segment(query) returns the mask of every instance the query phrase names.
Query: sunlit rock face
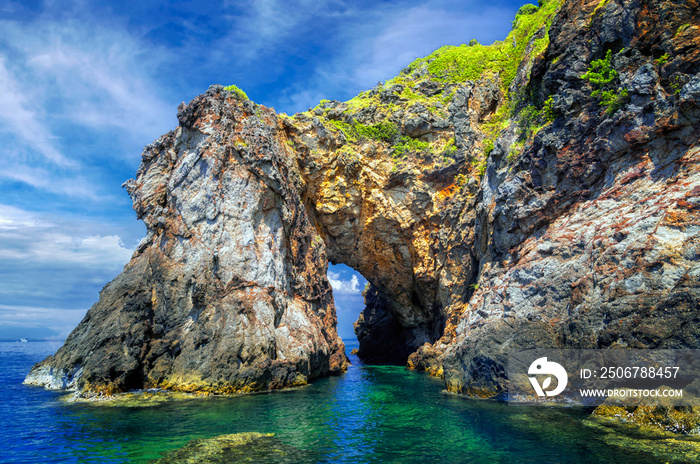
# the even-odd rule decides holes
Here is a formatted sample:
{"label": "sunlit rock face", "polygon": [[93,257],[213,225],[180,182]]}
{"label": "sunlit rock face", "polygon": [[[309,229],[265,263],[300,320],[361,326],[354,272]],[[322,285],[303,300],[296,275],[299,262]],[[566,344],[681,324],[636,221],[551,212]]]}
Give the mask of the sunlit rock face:
{"label": "sunlit rock face", "polygon": [[[410,65],[399,76],[347,102],[323,101],[314,109],[290,117],[244,101],[217,85],[179,110],[180,127],[145,149],[137,178],[126,185],[149,232],[123,273],[104,289],[99,300],[58,353],[35,367],[26,382],[54,387],[123,389],[151,385],[172,389],[221,392],[257,390],[297,385],[317,376],[342,372],[346,362],[335,329],[335,310],[326,274],[328,262],[348,264],[371,282],[364,293],[367,306],[355,325],[361,360],[403,364],[444,377],[448,390],[479,396],[495,396],[507,391],[506,364],[508,351],[542,347],[621,348],[700,348],[700,171],[700,60],[698,2],[549,1],[533,12],[517,16],[509,39],[490,46],[446,48]],[[583,77],[598,60],[611,71],[605,88]]]}
{"label": "sunlit rock face", "polygon": [[[442,370],[449,391],[488,396],[508,389],[504,368],[509,351],[539,347],[622,348],[697,348],[700,344],[700,265],[700,206],[699,137],[700,55],[691,42],[699,39],[698,17],[686,2],[635,2],[566,2],[551,25],[548,51],[535,61],[527,89],[543,96],[553,95],[554,121],[540,130],[515,158],[509,157],[507,132],[497,142],[478,192],[475,255],[479,262],[478,287],[442,341],[414,358],[416,365]],[[628,100],[616,111],[591,96],[592,86],[580,78],[594,60],[603,58],[611,49],[611,64],[619,73],[617,95],[627,90]]]}
{"label": "sunlit rock face", "polygon": [[346,365],[343,344],[338,336],[331,289],[326,276],[327,260],[323,242],[313,226],[296,191],[301,181],[295,161],[278,138],[275,112],[240,100],[220,87],[215,87],[178,110],[179,128],[146,147],[137,177],[126,184],[139,218],[147,225],[148,233],[122,274],[103,289],[99,300],[57,353],[35,367],[25,382],[56,387],[118,391],[151,386],[176,390],[231,393],[300,385],[317,376],[342,372]]}

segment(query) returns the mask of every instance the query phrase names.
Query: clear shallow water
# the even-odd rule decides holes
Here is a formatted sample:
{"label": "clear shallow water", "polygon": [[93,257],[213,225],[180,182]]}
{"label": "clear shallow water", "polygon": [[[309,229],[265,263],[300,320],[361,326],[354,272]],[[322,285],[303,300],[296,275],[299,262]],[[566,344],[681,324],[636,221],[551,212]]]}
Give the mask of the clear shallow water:
{"label": "clear shallow water", "polygon": [[90,404],[65,404],[59,400],[64,394],[20,384],[32,365],[55,351],[59,344],[31,343],[0,343],[0,385],[4,393],[0,405],[0,463],[110,463],[147,462],[194,439],[239,432],[272,432],[284,443],[309,451],[315,461],[327,463],[596,463],[604,462],[641,464],[660,462],[649,455],[622,450],[604,443],[599,432],[583,425],[586,411],[511,406],[501,403],[471,400],[444,393],[442,381],[395,366],[362,366],[353,355],[353,364],[344,376],[321,379],[306,387],[295,390],[230,398],[211,398],[173,401],[147,408],[102,406]]}

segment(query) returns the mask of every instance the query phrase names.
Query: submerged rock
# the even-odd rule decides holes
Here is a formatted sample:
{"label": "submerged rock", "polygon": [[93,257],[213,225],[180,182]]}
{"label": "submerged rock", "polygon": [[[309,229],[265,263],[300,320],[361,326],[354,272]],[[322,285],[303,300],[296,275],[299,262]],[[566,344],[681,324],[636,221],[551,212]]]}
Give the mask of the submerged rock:
{"label": "submerged rock", "polygon": [[700,461],[700,439],[680,437],[670,432],[663,432],[655,428],[633,424],[625,424],[614,419],[597,417],[590,420],[584,421],[585,426],[595,429],[599,434],[601,440],[607,444],[629,452],[639,452],[655,457],[659,462],[672,463],[694,463]]}
{"label": "submerged rock", "polygon": [[201,399],[204,395],[200,393],[191,393],[175,392],[166,390],[152,389],[150,390],[142,390],[123,393],[107,394],[100,392],[98,393],[88,390],[76,392],[63,398],[67,403],[93,404],[95,405],[113,407],[134,407],[145,408],[152,407],[175,401]]}
{"label": "submerged rock", "polygon": [[274,434],[253,433],[251,432],[216,436],[215,438],[193,440],[183,447],[165,454],[162,458],[152,461],[152,464],[220,464],[255,463],[283,464],[308,463],[314,462],[306,452],[285,444],[278,439],[274,438]]}
{"label": "submerged rock", "polygon": [[[684,389],[685,396],[683,400],[684,406],[677,406],[670,400],[666,398],[645,398],[641,399],[629,398],[622,399],[608,398],[594,410],[593,417],[597,418],[606,423],[634,424],[649,429],[696,437],[700,447],[700,399],[696,396],[690,396],[689,392],[696,391],[700,381],[697,380]],[[669,387],[662,387],[661,390],[667,389]]]}

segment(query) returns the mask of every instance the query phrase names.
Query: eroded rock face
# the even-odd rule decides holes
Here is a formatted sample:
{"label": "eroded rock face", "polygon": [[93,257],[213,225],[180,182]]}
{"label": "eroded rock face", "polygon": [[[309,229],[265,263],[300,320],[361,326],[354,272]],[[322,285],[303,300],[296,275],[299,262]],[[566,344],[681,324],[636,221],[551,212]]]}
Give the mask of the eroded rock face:
{"label": "eroded rock face", "polygon": [[323,244],[298,197],[299,176],[294,160],[277,138],[275,113],[246,101],[242,103],[221,87],[215,87],[178,110],[179,127],[146,148],[137,177],[126,184],[138,215],[148,227],[148,234],[121,275],[104,288],[98,301],[56,354],[34,367],[25,383],[67,388],[121,391],[149,386],[178,390],[223,393],[277,388],[302,384],[312,377],[342,372],[346,365],[342,341],[338,338],[331,289],[324,273],[328,263]]}
{"label": "eroded rock face", "polygon": [[[137,179],[126,184],[137,212],[148,226],[148,235],[121,276],[104,288],[100,299],[58,353],[35,367],[26,382],[54,387],[123,389],[150,385],[173,389],[225,392],[284,387],[343,370],[346,362],[335,329],[335,311],[326,274],[327,262],[348,264],[372,283],[365,293],[367,307],[356,324],[361,357],[367,361],[401,363],[444,377],[449,391],[490,397],[507,391],[506,364],[508,351],[547,347],[614,348],[700,348],[700,146],[700,26],[697,2],[605,1],[562,2],[559,12],[525,34],[520,63],[508,79],[507,69],[486,69],[478,79],[451,79],[425,63],[410,66],[398,77],[345,103],[324,101],[311,111],[288,117],[245,101],[216,86],[179,110],[180,127],[145,149]],[[582,75],[609,50],[615,71],[616,105],[602,105]]]}
{"label": "eroded rock face", "polygon": [[[442,371],[449,391],[488,396],[507,390],[505,367],[508,351],[540,347],[601,348],[698,348],[700,341],[700,195],[699,100],[694,92],[700,66],[696,47],[691,47],[683,31],[692,30],[695,44],[699,38],[698,18],[684,2],[635,2],[616,3],[566,2],[550,28],[550,47],[532,70],[529,88],[543,96],[551,95],[559,116],[532,139],[513,161],[506,156],[508,141],[504,136],[497,143],[477,196],[474,251],[479,264],[478,287],[442,340],[426,351],[429,361],[417,354],[414,361]],[[620,89],[627,88],[630,102],[616,112],[604,111],[580,77],[592,60],[602,58],[607,50],[613,50],[612,66],[620,73]],[[442,347],[442,355],[435,357],[435,347]]]}

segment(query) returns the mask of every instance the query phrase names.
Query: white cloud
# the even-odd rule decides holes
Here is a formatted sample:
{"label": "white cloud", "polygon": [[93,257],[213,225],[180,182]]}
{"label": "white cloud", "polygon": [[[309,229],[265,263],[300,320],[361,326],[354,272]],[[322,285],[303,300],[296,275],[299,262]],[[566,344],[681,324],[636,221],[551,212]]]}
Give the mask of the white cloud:
{"label": "white cloud", "polygon": [[92,26],[87,28],[74,22],[67,22],[59,25],[52,23],[40,23],[30,36],[16,38],[26,54],[28,66],[45,81],[50,80],[56,83],[56,90],[64,101],[62,115],[80,124],[93,128],[109,127],[122,129],[127,136],[152,139],[168,129],[174,115],[173,106],[158,98],[158,87],[144,71],[150,69],[155,69],[168,53],[157,49],[142,49],[134,38],[121,31]]}
{"label": "white cloud", "polygon": [[108,224],[72,217],[60,217],[23,210],[16,207],[0,204],[0,338],[14,338],[22,336],[37,338],[53,337],[62,340],[82,317],[87,309],[98,300],[98,290],[118,274],[131,257],[133,248],[124,244],[120,236],[103,233],[113,227]]}
{"label": "white cloud", "polygon": [[19,338],[24,336],[63,341],[85,315],[87,308],[79,309],[59,309],[51,307],[22,306],[10,305],[0,305],[0,338]]}
{"label": "white cloud", "polygon": [[0,205],[0,256],[0,260],[18,261],[23,260],[30,261],[36,265],[49,265],[54,267],[58,264],[67,264],[85,267],[116,270],[121,268],[130,258],[133,250],[125,246],[120,237],[113,235],[106,236],[90,234],[89,230],[82,229],[86,224],[77,224],[72,228],[67,224],[55,224],[36,214],[5,205]]}
{"label": "white cloud", "polygon": [[79,321],[84,315],[87,309],[62,309],[28,306],[4,305],[0,305],[0,323],[10,325],[31,325],[41,326],[46,319],[50,319],[64,323],[74,324],[76,320]]}
{"label": "white cloud", "polygon": [[5,131],[9,131],[49,161],[62,166],[75,164],[62,155],[54,145],[54,138],[46,126],[39,121],[38,108],[33,108],[33,104],[27,101],[28,92],[22,86],[11,74],[5,64],[6,58],[0,55],[0,119],[6,127]]}
{"label": "white cloud", "polygon": [[9,205],[4,205],[0,204],[0,231],[7,230],[16,230],[23,227],[41,227],[41,222],[31,213]]}
{"label": "white cloud", "polygon": [[142,48],[138,39],[117,26],[113,28],[102,27],[87,19],[56,19],[47,14],[27,22],[0,20],[0,140],[5,167],[0,173],[1,178],[25,184],[37,190],[74,198],[78,197],[92,201],[104,199],[103,186],[84,176],[88,169],[101,164],[132,163],[141,147],[176,125],[174,105],[161,97],[161,85],[157,84],[157,69],[162,60],[171,59],[171,55],[158,48]]}
{"label": "white cloud", "polygon": [[359,286],[359,281],[357,276],[354,273],[349,280],[343,280],[340,274],[332,271],[328,271],[328,278],[333,290],[334,295],[358,295],[362,292]]}
{"label": "white cloud", "polygon": [[285,41],[293,37],[303,25],[313,23],[315,17],[321,14],[325,16],[344,16],[345,4],[339,0],[257,0],[253,1],[239,0],[224,2],[225,9],[232,13],[228,17],[232,25],[230,34],[222,38],[221,43],[217,46],[217,50],[235,50],[236,58],[242,62],[254,60],[260,52],[281,45],[285,45]]}
{"label": "white cloud", "polygon": [[20,156],[14,157],[8,154],[4,167],[0,172],[0,178],[18,181],[40,190],[68,197],[86,199],[94,201],[100,200],[107,201],[110,195],[100,194],[98,187],[77,170],[69,170],[53,167],[49,165],[38,165],[30,160]]}

